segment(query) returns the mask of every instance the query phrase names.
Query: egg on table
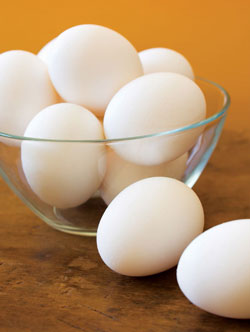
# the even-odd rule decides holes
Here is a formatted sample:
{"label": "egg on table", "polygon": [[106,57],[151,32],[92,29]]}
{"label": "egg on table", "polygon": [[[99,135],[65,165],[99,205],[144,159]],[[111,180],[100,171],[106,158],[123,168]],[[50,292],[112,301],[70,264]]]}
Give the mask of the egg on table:
{"label": "egg on table", "polygon": [[[80,205],[85,202],[93,195],[100,185],[105,172],[106,162],[106,153],[105,146],[100,143],[74,142],[28,141],[22,141],[21,150],[21,157],[23,170],[29,185],[35,194],[43,201],[52,206],[60,208],[68,208]],[[36,115],[29,124],[25,132],[25,136],[45,139],[62,140],[94,140],[103,139],[103,130],[100,122],[91,112],[81,106],[68,103],[60,103],[46,108]]]}
{"label": "egg on table", "polygon": [[186,153],[175,160],[171,162],[164,163],[159,165],[152,166],[148,166],[138,165],[127,161],[123,159],[116,154],[113,149],[109,148],[107,154],[107,168],[100,190],[101,196],[107,205],[125,188],[129,185],[144,178],[156,176],[164,176],[179,179],[181,179],[185,171],[188,154]]}
{"label": "egg on table", "polygon": [[150,48],[139,52],[139,56],[143,66],[144,74],[159,72],[171,72],[178,73],[184,75],[193,80],[194,78],[194,73],[192,68],[190,64],[186,58],[181,54],[171,49],[165,48]]}
{"label": "egg on table", "polygon": [[202,232],[204,224],[204,218],[203,209],[199,199],[192,189],[188,187],[183,183],[177,180],[165,177],[153,177],[138,181],[129,186],[117,195],[107,208],[104,213],[99,224],[97,232],[97,248],[102,259],[107,266],[118,273],[130,276],[145,276],[161,272],[170,268],[176,265],[182,252],[186,247],[196,236]]}
{"label": "egg on table", "polygon": [[182,255],[179,262],[177,272],[177,278],[179,286],[186,297],[194,304],[202,309],[214,314],[231,318],[250,319],[250,219],[236,220],[218,225],[206,231],[193,240],[185,250]]}
{"label": "egg on table", "polygon": [[8,51],[0,55],[0,130],[3,132],[15,135],[22,136],[30,120],[41,110],[49,105],[54,104],[58,101],[58,96],[50,80],[47,67],[42,60],[35,55],[29,52],[17,50],[18,51]]}
{"label": "egg on table", "polygon": [[110,100],[113,96],[123,85],[139,76],[143,75],[143,69],[137,52],[130,42],[120,34],[108,28],[91,24],[86,24],[73,27],[65,31],[58,36],[55,41],[54,48],[49,61],[49,71],[53,84],[60,95],[65,101],[78,104],[84,106],[94,112],[98,116],[102,116]]}
{"label": "egg on table", "polygon": [[144,138],[132,141],[120,141],[112,145],[112,148],[123,158],[131,162],[143,165],[154,165],[173,160],[177,158],[186,152],[192,147],[203,130],[202,126],[190,130],[169,135],[164,134],[158,135],[157,133],[178,129],[176,128],[187,126],[205,119],[206,113],[206,102],[203,93],[197,84],[188,78],[182,75],[174,73],[153,73],[138,78],[130,82],[117,92],[110,102],[105,113],[103,122],[105,134],[108,139],[117,139],[119,138],[152,135],[152,137]]}

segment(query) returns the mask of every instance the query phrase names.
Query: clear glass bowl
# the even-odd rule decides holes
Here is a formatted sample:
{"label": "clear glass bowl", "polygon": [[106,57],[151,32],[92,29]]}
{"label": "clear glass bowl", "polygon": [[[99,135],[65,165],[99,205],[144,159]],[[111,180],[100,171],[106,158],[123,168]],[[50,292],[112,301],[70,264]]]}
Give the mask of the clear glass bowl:
{"label": "clear glass bowl", "polygon": [[[91,146],[88,150],[91,154],[91,147],[98,145],[103,146],[112,152],[114,147],[114,149],[128,150],[133,149],[137,146],[139,152],[144,151],[147,157],[149,151],[157,152],[164,148],[166,142],[177,148],[181,139],[182,145],[182,149],[185,149],[187,157],[184,166],[184,174],[181,180],[191,187],[195,184],[205,167],[215,148],[221,134],[224,123],[230,103],[230,98],[228,94],[222,87],[215,83],[206,79],[198,78],[195,80],[204,93],[207,101],[207,118],[203,121],[187,126],[169,131],[157,133],[150,135],[117,139],[113,140],[83,141],[48,140],[16,136],[0,132],[0,172],[2,177],[10,187],[33,212],[49,225],[58,230],[76,235],[95,236],[98,223],[107,206],[101,197],[99,189],[87,202],[79,206],[71,208],[63,209],[52,206],[41,200],[32,190],[27,181],[22,167],[21,154],[22,141],[29,141],[33,144],[37,144],[38,149],[43,143],[43,148],[50,148],[51,144],[83,144]],[[128,167],[127,162],[119,168]],[[184,141],[190,141],[186,147]],[[74,172],[74,166],[72,163],[72,172]],[[153,175],[162,175],[162,172]],[[160,146],[158,151],[156,146]],[[83,176],[88,176],[88,174],[83,174]]]}

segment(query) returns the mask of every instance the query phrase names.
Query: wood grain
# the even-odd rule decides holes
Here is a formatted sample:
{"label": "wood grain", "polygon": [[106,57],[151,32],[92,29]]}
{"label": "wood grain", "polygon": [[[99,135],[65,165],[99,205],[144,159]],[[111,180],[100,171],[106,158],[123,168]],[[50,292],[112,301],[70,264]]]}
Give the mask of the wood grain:
{"label": "wood grain", "polygon": [[[124,331],[163,332],[220,332],[224,331],[233,332],[250,331],[250,320],[237,320],[227,319],[208,314],[195,307],[183,296],[176,283],[175,268],[155,276],[143,278],[130,278],[113,273],[102,262],[98,255],[94,238],[77,237],[61,233],[50,228],[30,212],[8,188],[1,180],[0,185],[0,219],[1,223],[0,232],[0,332],[58,332],[74,332],[78,331],[89,332],[119,332]],[[209,164],[194,189],[198,194],[204,206],[206,217],[206,228],[225,221],[250,217],[250,197],[249,193],[250,177],[250,134],[246,132],[225,131],[219,144]]]}

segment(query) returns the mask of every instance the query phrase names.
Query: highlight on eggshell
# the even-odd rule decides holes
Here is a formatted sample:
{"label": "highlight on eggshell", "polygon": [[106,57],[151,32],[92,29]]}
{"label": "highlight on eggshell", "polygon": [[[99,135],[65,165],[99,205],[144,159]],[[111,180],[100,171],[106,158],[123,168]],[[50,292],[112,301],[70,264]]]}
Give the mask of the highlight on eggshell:
{"label": "highlight on eggshell", "polygon": [[104,213],[99,224],[97,232],[97,246],[99,254],[106,265],[113,270],[118,273],[130,276],[146,276],[164,271],[176,265],[182,252],[191,241],[199,234],[203,231],[204,223],[204,215],[201,203],[194,191],[180,181],[171,178],[163,177],[151,177],[134,183],[126,188],[116,196],[107,208]]}
{"label": "highlight on eggshell", "polygon": [[5,52],[0,55],[0,125],[0,131],[10,134],[19,136],[23,136],[25,130],[28,124],[33,117],[44,108],[58,102],[58,96],[50,80],[47,67],[36,55],[26,51],[15,50]]}
{"label": "highlight on eggshell", "polygon": [[210,313],[229,318],[250,319],[250,224],[250,219],[242,219],[224,223],[211,228],[193,240],[185,250],[182,255],[179,261],[177,271],[177,280],[181,290],[184,294],[193,304]]}
{"label": "highlight on eggshell", "polygon": [[138,53],[143,67],[144,74],[159,72],[172,72],[181,74],[193,80],[194,80],[194,73],[192,67],[188,61],[183,55],[176,51],[168,48],[158,47],[160,48],[152,48],[144,50]]}
{"label": "highlight on eggshell", "polygon": [[188,157],[188,153],[184,154],[175,160],[171,162],[164,163],[159,165],[151,166],[144,166],[135,164],[127,161],[118,156],[113,149],[109,148],[107,152],[107,168],[100,190],[101,196],[107,205],[124,189],[131,184],[142,179],[155,176],[164,176],[178,179],[180,180],[184,174],[186,168],[186,164]]}
{"label": "highlight on eggshell", "polygon": [[[93,195],[100,185],[103,179],[106,168],[106,150],[104,144],[81,142],[79,143],[73,142],[29,141],[27,140],[22,142],[21,149],[21,158],[23,170],[29,185],[34,193],[44,202],[52,206],[63,209],[77,206],[85,202]],[[60,140],[96,140],[103,139],[103,129],[98,119],[89,111],[81,106],[68,103],[60,103],[46,108],[36,115],[29,124],[25,132],[25,136],[38,138]]]}
{"label": "highlight on eggshell", "polygon": [[50,77],[56,89],[60,95],[65,101],[81,105],[91,110],[98,116],[103,115],[108,104],[115,93],[124,85],[137,77],[143,75],[143,71],[140,59],[136,50],[128,40],[118,33],[108,28],[96,25],[88,24],[73,27],[63,32],[57,37],[53,46],[54,49],[48,62]]}
{"label": "highlight on eggshell", "polygon": [[132,81],[127,84],[117,92],[110,102],[104,116],[104,128],[105,134],[108,139],[152,135],[152,137],[135,140],[132,145],[130,141],[119,142],[119,144],[113,144],[112,147],[120,156],[128,161],[142,165],[155,165],[173,160],[177,158],[189,150],[195,143],[204,128],[203,126],[173,135],[153,135],[158,133],[167,131],[190,125],[205,119],[206,115],[206,101],[203,93],[197,84],[193,81],[185,76],[174,73],[154,73],[142,76]]}

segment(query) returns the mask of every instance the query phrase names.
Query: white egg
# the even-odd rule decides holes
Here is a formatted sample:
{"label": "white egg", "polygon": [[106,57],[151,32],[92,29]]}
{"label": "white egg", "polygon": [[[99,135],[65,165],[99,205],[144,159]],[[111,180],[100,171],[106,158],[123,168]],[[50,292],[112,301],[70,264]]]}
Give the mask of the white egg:
{"label": "white egg", "polygon": [[55,46],[49,66],[49,70],[52,81],[58,92],[64,100],[85,106],[95,112],[97,116],[101,116],[104,112],[110,100],[117,91],[125,84],[135,78],[143,74],[142,66],[137,52],[130,42],[118,33],[108,28],[96,25],[87,24],[73,27],[65,31],[56,38]]}
{"label": "white egg", "polygon": [[139,56],[143,66],[144,73],[146,74],[158,72],[172,72],[181,74],[191,79],[194,79],[194,75],[193,70],[190,64],[186,58],[181,54],[171,49],[165,48],[153,48],[147,49],[139,52]]}
{"label": "white egg", "polygon": [[[114,96],[108,106],[104,116],[104,128],[106,137],[110,139],[117,138],[138,136],[158,133],[189,125],[205,119],[206,113],[206,104],[204,95],[198,85],[188,78],[182,75],[174,73],[153,73],[137,78],[126,85]],[[122,157],[127,160],[138,164],[147,165],[152,165],[174,160],[189,150],[195,143],[203,128],[200,127],[173,135],[159,135],[149,138],[142,138],[131,141],[122,141],[112,145],[116,152]]]}
{"label": "white egg", "polygon": [[250,318],[250,218],[243,220],[237,220],[221,224],[210,229],[199,236],[186,248],[181,257],[178,265],[177,274],[177,278],[180,288],[188,299],[194,304],[202,309],[214,314],[231,318]]}
{"label": "white egg", "polygon": [[104,179],[100,188],[101,196],[107,205],[125,188],[129,185],[135,182],[145,178],[156,176],[164,176],[179,179],[181,179],[185,171],[188,154],[186,153],[172,162],[164,163],[159,165],[151,166],[144,166],[135,164],[127,161],[121,158],[111,149],[109,149],[107,155],[107,168]]}
{"label": "white egg", "polygon": [[50,41],[38,52],[37,56],[42,60],[48,65],[49,62],[52,56],[52,54],[54,47],[55,42],[55,38]]}
{"label": "white egg", "polygon": [[204,218],[203,209],[199,199],[195,193],[183,183],[177,180],[165,177],[153,177],[138,181],[127,187],[119,194],[115,198],[106,209],[100,222],[97,232],[97,244],[98,250],[105,264],[113,270],[121,274],[132,276],[145,276],[161,272],[170,268],[176,265],[182,252],[185,248],[198,234],[202,232],[204,224]]}
{"label": "white egg", "polygon": [[[102,143],[67,142],[23,141],[21,147],[21,156],[24,173],[31,188],[40,199],[50,205],[60,208],[67,208],[76,206],[81,204],[88,200],[98,188],[104,176],[106,163],[105,152],[105,147]],[[94,140],[103,139],[103,130],[100,122],[90,111],[78,105],[64,103],[60,103],[46,108],[34,117],[28,126],[25,132],[25,137],[32,137],[49,139],[70,140]]]}
{"label": "white egg", "polygon": [[58,101],[58,97],[53,87],[48,74],[47,66],[34,54],[24,51],[8,51],[0,55],[0,125],[0,131],[7,133],[22,136],[30,120],[42,109]]}

